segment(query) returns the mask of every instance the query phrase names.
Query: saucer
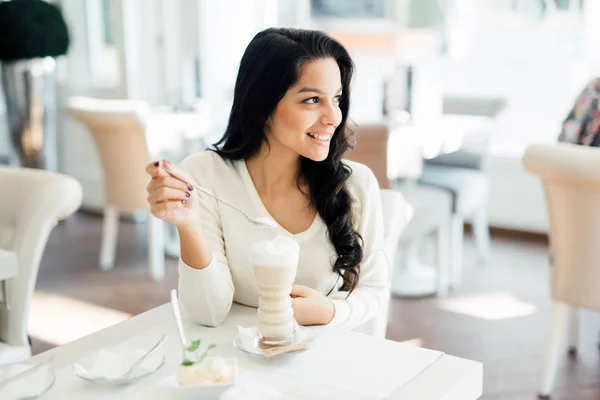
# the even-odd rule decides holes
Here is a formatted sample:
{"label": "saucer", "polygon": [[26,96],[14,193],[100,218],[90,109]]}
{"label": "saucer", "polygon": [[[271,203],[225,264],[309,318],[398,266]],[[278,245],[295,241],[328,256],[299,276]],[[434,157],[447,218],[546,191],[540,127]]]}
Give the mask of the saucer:
{"label": "saucer", "polygon": [[129,378],[125,379],[121,378],[102,376],[91,376],[86,373],[86,371],[81,369],[79,365],[75,364],[73,369],[75,374],[80,378],[86,381],[91,382],[102,384],[123,385],[127,385],[133,383],[146,377],[152,374],[160,369],[163,365],[165,361],[164,356],[160,356],[160,361],[151,368],[151,369],[132,374]]}
{"label": "saucer", "polygon": [[[37,393],[29,395],[18,395],[12,391],[15,390],[20,391],[14,385],[20,385],[28,379],[23,378],[0,388],[0,398],[5,398],[5,396],[10,396],[10,398],[15,398],[19,400],[31,400],[36,399],[44,394],[50,390],[54,385],[56,380],[56,376],[53,370],[48,368],[46,372],[46,377],[41,390]],[[27,385],[31,386],[31,382],[27,382]]]}
{"label": "saucer", "polygon": [[135,348],[131,345],[126,343],[115,346],[96,350],[74,363],[72,367],[75,374],[80,378],[87,381],[101,384],[126,385],[149,376],[161,368],[165,362],[165,357],[164,353],[158,351],[144,358],[128,376],[124,378],[130,367],[146,354],[146,349]]}
{"label": "saucer", "polygon": [[295,326],[295,334],[286,345],[273,345],[266,348],[261,343],[261,337],[258,333],[258,327],[255,325],[248,328],[238,327],[239,333],[233,341],[233,346],[249,354],[269,358],[281,356],[287,354],[291,354],[311,349],[315,344],[315,334],[313,330],[299,325]]}
{"label": "saucer", "polygon": [[45,387],[44,388],[41,392],[37,394],[32,396],[24,397],[19,398],[19,400],[31,400],[36,399],[41,396],[47,392],[52,388],[55,383],[56,379],[56,376],[53,370],[50,369],[48,372],[48,375]]}

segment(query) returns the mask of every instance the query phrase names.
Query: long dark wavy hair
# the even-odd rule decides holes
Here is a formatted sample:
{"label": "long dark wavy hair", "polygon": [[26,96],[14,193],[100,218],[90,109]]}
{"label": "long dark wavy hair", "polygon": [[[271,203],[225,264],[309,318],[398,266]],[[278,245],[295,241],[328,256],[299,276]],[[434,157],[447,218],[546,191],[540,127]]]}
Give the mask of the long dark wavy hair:
{"label": "long dark wavy hair", "polygon": [[301,156],[298,186],[302,181],[308,185],[310,202],[327,225],[329,238],[337,254],[333,269],[343,280],[340,290],[352,292],[357,285],[363,253],[361,236],[353,228],[352,201],[345,184],[352,172],[350,168],[341,162],[342,156],[350,146],[351,133],[346,126],[349,111],[350,85],[354,67],[351,58],[345,48],[337,41],[320,31],[283,28],[270,28],[258,33],[249,44],[242,58],[235,86],[233,103],[227,128],[223,137],[212,147],[219,155],[228,160],[246,160],[258,154],[263,143],[269,144],[265,133],[265,124],[290,87],[296,83],[305,64],[316,59],[333,58],[339,66],[342,84],[342,96],[338,104],[343,117],[330,142],[330,150],[326,160],[317,162]]}

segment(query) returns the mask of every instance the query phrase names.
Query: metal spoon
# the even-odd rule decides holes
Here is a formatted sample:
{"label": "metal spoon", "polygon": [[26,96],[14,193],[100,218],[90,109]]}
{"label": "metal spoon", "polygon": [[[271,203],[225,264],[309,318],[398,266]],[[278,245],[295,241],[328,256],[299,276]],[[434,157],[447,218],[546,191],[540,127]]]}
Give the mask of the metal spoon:
{"label": "metal spoon", "polygon": [[[214,344],[210,345],[198,359],[194,351],[188,351],[192,342],[189,342],[185,335],[183,327],[182,319],[177,296],[177,290],[173,289],[170,294],[171,296],[171,303],[182,346],[183,360],[182,365],[186,365],[186,363],[201,363],[209,352],[217,346]],[[188,355],[192,355],[192,360],[187,358]]]}
{"label": "metal spoon", "polygon": [[168,174],[174,177],[183,181],[190,186],[206,194],[225,205],[226,205],[244,215],[248,221],[258,226],[264,227],[273,228],[277,227],[277,223],[271,218],[265,217],[260,217],[252,218],[247,215],[244,211],[221,199],[206,189],[200,186],[193,184],[189,183],[167,170],[166,168],[162,167]]}
{"label": "metal spoon", "polygon": [[160,347],[165,341],[167,339],[168,335],[164,334],[166,335],[161,336],[161,337],[157,343],[145,354],[132,365],[127,372],[124,373],[121,379],[126,380],[128,380],[130,376],[135,369],[137,367]]}
{"label": "metal spoon", "polygon": [[179,334],[181,343],[182,344],[183,360],[186,361],[187,348],[189,347],[189,343],[184,333],[182,319],[177,296],[177,290],[173,289],[170,294],[171,298],[171,304],[172,308]]}

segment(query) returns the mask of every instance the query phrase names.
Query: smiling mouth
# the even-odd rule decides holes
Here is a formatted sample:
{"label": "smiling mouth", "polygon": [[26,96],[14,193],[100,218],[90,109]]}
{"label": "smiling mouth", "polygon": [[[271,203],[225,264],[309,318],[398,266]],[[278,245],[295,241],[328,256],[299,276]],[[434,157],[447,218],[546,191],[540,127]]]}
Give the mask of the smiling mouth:
{"label": "smiling mouth", "polygon": [[329,142],[332,136],[328,134],[321,135],[319,134],[315,134],[308,132],[307,131],[307,135],[314,139],[319,141],[325,143]]}

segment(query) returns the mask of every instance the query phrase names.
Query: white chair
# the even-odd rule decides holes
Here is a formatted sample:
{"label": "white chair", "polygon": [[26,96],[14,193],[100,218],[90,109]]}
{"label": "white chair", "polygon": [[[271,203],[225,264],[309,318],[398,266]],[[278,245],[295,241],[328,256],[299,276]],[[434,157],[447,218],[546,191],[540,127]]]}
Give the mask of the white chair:
{"label": "white chair", "polygon": [[[401,252],[402,260],[394,260],[391,287],[391,292],[403,296],[411,296],[436,293],[441,296],[447,295],[449,280],[447,266],[447,262],[449,246],[449,226],[451,218],[451,205],[452,199],[450,193],[441,189],[418,184],[414,182],[408,185],[393,183],[388,179],[388,148],[389,130],[385,124],[378,123],[374,124],[365,124],[355,128],[356,132],[356,148],[344,154],[347,159],[359,162],[369,166],[377,178],[381,189],[391,189],[402,194],[406,202],[411,206],[413,215],[405,228],[401,232],[398,244],[403,251]],[[415,266],[420,240],[434,233],[437,239],[436,262],[436,270],[431,270],[431,278],[421,279],[418,273],[422,270]]]}
{"label": "white chair", "polygon": [[451,239],[451,274],[452,286],[458,286],[462,280],[464,235],[464,224],[466,219],[470,217],[472,222],[473,233],[481,262],[485,263],[489,260],[491,245],[487,214],[490,186],[490,180],[486,173],[479,170],[459,167],[426,164],[423,168],[423,173],[419,181],[423,185],[428,185],[446,190],[452,195]]}
{"label": "white chair", "polygon": [[[385,251],[388,259],[389,267],[389,276],[391,281],[398,246],[400,242],[400,237],[408,225],[413,215],[413,209],[406,201],[403,195],[396,191],[388,189],[381,189],[382,207],[382,212],[384,220],[384,229]],[[387,327],[389,312],[390,293],[381,308],[371,333],[375,337],[382,338],[386,337]]]}
{"label": "white chair", "polygon": [[526,169],[540,177],[544,186],[549,222],[549,237],[551,257],[551,295],[553,303],[551,320],[539,393],[543,396],[549,396],[552,391],[561,353],[566,349],[567,326],[569,329],[569,343],[571,351],[575,351],[578,339],[578,307],[600,310],[600,254],[597,247],[600,242],[600,148],[588,147],[562,143],[554,145],[533,145],[528,148],[523,159]]}
{"label": "white chair", "polygon": [[[70,115],[88,128],[94,140],[103,166],[105,199],[103,235],[100,256],[100,266],[104,271],[114,268],[118,232],[119,212],[134,212],[140,210],[149,211],[146,188],[149,181],[145,169],[150,160],[145,134],[145,127],[149,112],[149,106],[143,102],[124,100],[103,100],[79,97],[74,97],[69,100],[67,109]],[[165,263],[164,222],[148,214],[148,247],[149,271],[153,280],[160,281],[165,277]]]}
{"label": "white chair", "polygon": [[[419,180],[421,184],[442,189],[448,191],[452,196],[451,247],[452,256],[451,267],[452,271],[451,276],[453,286],[458,286],[462,280],[464,233],[464,224],[466,219],[471,219],[473,232],[481,264],[487,263],[491,253],[491,242],[487,216],[489,196],[491,184],[488,176],[483,170],[487,156],[492,128],[492,124],[476,124],[472,131],[466,130],[465,142],[460,150],[449,154],[443,154],[430,160],[426,160]],[[462,118],[457,115],[452,118]],[[497,113],[495,109],[493,116]]]}
{"label": "white chair", "polygon": [[18,274],[6,282],[7,308],[0,307],[0,364],[10,363],[23,361],[31,356],[31,350],[28,339],[27,326],[30,305],[42,256],[50,233],[59,220],[66,218],[79,208],[82,198],[82,189],[80,184],[73,178],[57,173],[21,168],[0,167],[0,248],[15,255],[17,264]]}
{"label": "white chair", "polygon": [[[384,249],[388,262],[390,282],[392,276],[395,257],[400,240],[400,236],[408,224],[412,216],[413,212],[412,208],[406,201],[403,195],[396,191],[387,189],[381,189],[382,211],[384,222]],[[389,313],[389,307],[391,292],[388,293],[376,317],[362,324],[354,329],[354,331],[367,334],[384,339],[386,335]]]}

